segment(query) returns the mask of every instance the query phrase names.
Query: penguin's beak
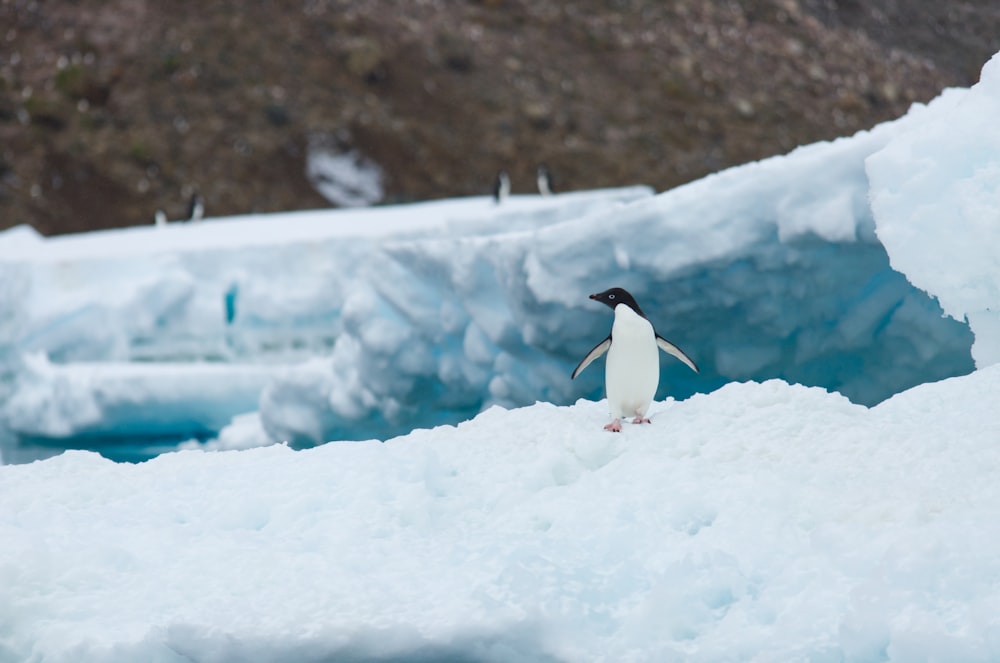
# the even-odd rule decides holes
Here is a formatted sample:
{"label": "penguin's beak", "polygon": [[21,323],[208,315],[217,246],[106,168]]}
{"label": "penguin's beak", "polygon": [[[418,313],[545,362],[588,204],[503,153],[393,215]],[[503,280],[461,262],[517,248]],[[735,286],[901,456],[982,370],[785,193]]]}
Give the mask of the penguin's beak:
{"label": "penguin's beak", "polygon": [[589,295],[589,297],[590,299],[595,300],[597,299],[599,295],[597,294],[593,294]]}

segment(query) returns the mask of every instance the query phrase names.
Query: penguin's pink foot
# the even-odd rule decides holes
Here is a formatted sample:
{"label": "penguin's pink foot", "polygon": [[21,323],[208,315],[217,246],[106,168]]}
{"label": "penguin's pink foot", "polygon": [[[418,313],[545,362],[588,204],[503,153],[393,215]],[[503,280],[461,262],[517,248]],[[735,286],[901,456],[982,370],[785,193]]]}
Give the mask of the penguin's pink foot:
{"label": "penguin's pink foot", "polygon": [[604,429],[611,432],[621,432],[622,428],[620,419],[616,419],[608,424],[604,426]]}
{"label": "penguin's pink foot", "polygon": [[633,424],[651,423],[650,419],[639,416],[636,416],[632,421]]}

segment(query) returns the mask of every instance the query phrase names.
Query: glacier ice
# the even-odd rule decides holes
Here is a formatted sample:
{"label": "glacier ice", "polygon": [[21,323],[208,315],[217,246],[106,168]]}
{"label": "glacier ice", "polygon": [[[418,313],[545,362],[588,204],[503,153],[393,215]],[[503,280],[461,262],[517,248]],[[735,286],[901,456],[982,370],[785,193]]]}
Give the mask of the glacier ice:
{"label": "glacier ice", "polygon": [[979,83],[968,90],[951,90],[918,115],[919,128],[897,136],[866,161],[879,239],[889,252],[891,264],[918,287],[936,297],[949,317],[968,322],[976,338],[971,352],[980,368],[1000,361],[1000,153],[1000,129],[995,118],[1000,117],[1000,53],[984,66]]}

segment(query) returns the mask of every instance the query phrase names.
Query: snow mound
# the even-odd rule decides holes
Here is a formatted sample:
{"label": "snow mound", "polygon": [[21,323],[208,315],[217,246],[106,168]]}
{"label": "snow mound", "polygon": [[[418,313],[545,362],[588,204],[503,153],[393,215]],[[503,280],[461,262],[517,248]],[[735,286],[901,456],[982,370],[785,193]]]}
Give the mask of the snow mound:
{"label": "snow mound", "polygon": [[1000,430],[993,397],[1000,389],[1000,366],[964,377],[916,387],[869,410],[836,394],[777,381],[729,384],[713,393],[654,404],[651,425],[627,425],[620,435],[603,432],[606,403],[583,401],[567,408],[542,403],[510,412],[494,406],[471,421],[389,440],[334,444],[297,452],[281,445],[238,452],[176,452],[137,465],[115,464],[89,452],[73,452],[29,465],[0,467],[1,661],[269,661],[385,660],[555,661],[906,660],[996,660],[999,656],[1000,521],[995,516]]}

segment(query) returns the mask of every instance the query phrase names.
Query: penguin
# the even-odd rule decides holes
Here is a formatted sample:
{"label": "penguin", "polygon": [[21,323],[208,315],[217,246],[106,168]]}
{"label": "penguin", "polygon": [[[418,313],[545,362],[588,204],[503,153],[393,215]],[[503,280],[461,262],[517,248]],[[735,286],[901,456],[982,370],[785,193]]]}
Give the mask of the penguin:
{"label": "penguin", "polygon": [[203,218],[204,212],[204,206],[201,196],[196,192],[192,194],[189,202],[188,211],[188,222],[198,222]]}
{"label": "penguin", "polygon": [[540,194],[544,196],[552,195],[554,190],[552,180],[551,173],[545,165],[540,165],[537,170],[537,185]]}
{"label": "penguin", "polygon": [[157,227],[161,227],[167,225],[167,219],[166,215],[163,210],[157,209],[154,216],[155,224]]}
{"label": "penguin", "polygon": [[496,204],[500,204],[506,199],[510,192],[511,187],[509,177],[506,171],[502,170],[498,173],[494,183],[493,196]]}
{"label": "penguin", "polygon": [[614,319],[611,332],[587,354],[572,373],[573,380],[592,362],[606,352],[606,393],[613,421],[604,427],[607,431],[620,432],[622,416],[633,416],[632,424],[651,423],[646,415],[657,390],[659,377],[658,349],[674,356],[694,371],[699,372],[698,367],[682,350],[658,334],[631,294],[623,288],[615,287],[602,292],[590,295],[590,299],[603,303],[614,310]]}

